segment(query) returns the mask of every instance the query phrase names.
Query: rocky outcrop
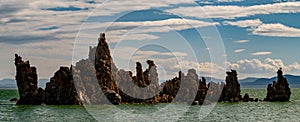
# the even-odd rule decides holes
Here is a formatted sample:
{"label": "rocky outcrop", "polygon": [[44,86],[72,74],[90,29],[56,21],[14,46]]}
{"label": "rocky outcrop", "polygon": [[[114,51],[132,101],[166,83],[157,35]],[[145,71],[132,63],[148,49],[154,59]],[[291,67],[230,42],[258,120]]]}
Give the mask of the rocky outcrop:
{"label": "rocky outcrop", "polygon": [[112,67],[115,67],[111,57],[109,47],[106,41],[106,38],[104,33],[102,33],[101,35],[100,33],[100,38],[98,40],[98,45],[96,49],[95,56],[95,64],[96,76],[100,86],[103,89],[107,89],[111,90],[116,91],[116,84],[115,84],[112,72]]}
{"label": "rocky outcrop", "polygon": [[114,77],[118,87],[119,94],[121,95],[122,99],[122,103],[155,103],[159,102],[157,96],[154,96],[159,93],[160,89],[160,87],[158,83],[158,77],[156,67],[153,61],[148,60],[147,62],[151,62],[150,64],[148,63],[149,67],[150,68],[146,69],[143,73],[143,71],[141,63],[137,62],[136,65],[136,76],[132,76],[132,71],[118,70]]}
{"label": "rocky outcrop", "polygon": [[277,72],[277,81],[273,81],[273,84],[268,84],[267,91],[267,95],[265,99],[264,100],[264,101],[268,101],[272,102],[279,101],[283,102],[284,101],[289,101],[291,93],[289,86],[289,84],[287,80],[283,75],[282,69],[280,68]]}
{"label": "rocky outcrop", "polygon": [[255,102],[259,101],[258,99],[250,98],[250,96],[246,93],[243,98],[240,93],[240,84],[239,84],[236,70],[232,70],[228,72],[227,73],[227,77],[226,75],[225,83],[223,82],[220,83],[210,82],[208,85],[207,97],[208,101],[213,102]]}
{"label": "rocky outcrop", "polygon": [[50,82],[46,83],[45,94],[46,92],[45,104],[52,105],[80,105],[81,103],[81,102],[77,93],[74,82],[72,73],[70,68],[66,67],[60,67],[60,68],[50,80]]}
{"label": "rocky outcrop", "polygon": [[77,94],[74,84],[71,70],[67,67],[61,67],[60,70],[55,73],[54,77],[49,80],[51,81],[46,84],[46,88],[44,91],[42,88],[38,88],[38,78],[35,67],[30,67],[29,61],[24,62],[21,57],[16,54],[15,57],[15,63],[17,72],[16,79],[19,92],[20,98],[17,102],[17,104],[22,105],[38,105],[42,104],[55,105],[80,105],[81,103]]}
{"label": "rocky outcrop", "polygon": [[[234,70],[229,71],[224,82],[217,83],[209,82],[208,86],[206,80],[203,76],[200,80],[199,77],[194,69],[189,69],[186,75],[180,71],[176,77],[161,84],[159,82],[157,68],[155,62],[151,60],[147,60],[148,67],[143,71],[142,63],[136,61],[136,74],[116,67],[110,54],[109,46],[106,40],[105,34],[100,34],[97,47],[90,47],[89,50],[88,59],[81,60],[70,68],[66,67],[61,67],[50,80],[46,85],[46,90],[37,87],[37,79],[36,68],[30,66],[28,61],[26,62],[22,61],[22,58],[16,55],[15,62],[17,69],[17,73],[16,78],[19,90],[20,98],[17,103],[20,104],[44,104],[65,105],[98,104],[115,104],[113,105],[132,103],[130,104],[159,103],[184,102],[190,104],[197,105],[208,104],[212,102],[241,102],[258,101],[258,99],[253,99],[246,93],[243,98],[240,94],[240,85],[238,81],[237,72]],[[279,100],[283,101],[290,97],[290,91],[286,80],[279,71],[278,74],[278,81],[272,85],[269,85],[268,92],[267,101]]]}
{"label": "rocky outcrop", "polygon": [[16,74],[16,78],[18,90],[20,98],[17,102],[17,104],[22,105],[38,105],[43,103],[44,102],[45,94],[43,89],[42,88],[38,88],[38,79],[37,72],[35,67],[31,67],[29,61],[26,61],[24,62],[21,57],[16,54],[15,53],[15,58]]}
{"label": "rocky outcrop", "polygon": [[237,102],[242,100],[242,98],[240,94],[240,84],[239,84],[236,70],[232,70],[228,72],[225,73],[227,74],[225,82],[226,82],[226,83],[223,89],[222,94],[219,100],[220,101],[226,101],[233,102]]}

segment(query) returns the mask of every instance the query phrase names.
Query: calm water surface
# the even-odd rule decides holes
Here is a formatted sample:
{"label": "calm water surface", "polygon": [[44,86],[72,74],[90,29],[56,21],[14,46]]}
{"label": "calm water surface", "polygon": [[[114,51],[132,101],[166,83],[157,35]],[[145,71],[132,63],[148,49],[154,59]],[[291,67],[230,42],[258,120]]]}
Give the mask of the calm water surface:
{"label": "calm water surface", "polygon": [[[94,106],[55,106],[51,105],[31,106],[15,105],[15,102],[9,102],[10,98],[18,97],[17,90],[0,90],[0,121],[24,121],[22,122],[31,121],[82,121],[86,122],[91,121],[163,121],[184,121],[188,122],[193,121],[199,121],[202,116],[202,121],[300,121],[300,89],[292,89],[292,96],[290,102],[278,102],[272,103],[268,102],[246,103],[218,103],[211,112],[209,111],[205,112],[209,115],[200,114],[199,110],[207,110],[204,108],[214,107],[212,106],[189,106],[182,104],[168,104],[146,105],[126,105],[114,106],[110,105]],[[242,94],[249,93],[250,97],[263,99],[266,94],[266,89],[242,89]]]}

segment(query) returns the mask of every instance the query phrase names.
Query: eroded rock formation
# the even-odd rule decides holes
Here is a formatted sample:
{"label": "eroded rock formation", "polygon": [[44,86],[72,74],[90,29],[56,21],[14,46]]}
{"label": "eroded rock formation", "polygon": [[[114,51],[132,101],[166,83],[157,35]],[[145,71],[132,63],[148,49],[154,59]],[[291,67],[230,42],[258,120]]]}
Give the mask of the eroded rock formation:
{"label": "eroded rock formation", "polygon": [[[37,87],[37,79],[36,68],[30,66],[28,61],[26,62],[22,61],[22,58],[16,55],[15,63],[17,68],[17,74],[16,78],[18,85],[20,97],[18,104],[63,104],[67,105],[74,104],[78,105],[85,104],[116,104],[114,105],[130,103],[134,104],[149,103],[160,103],[183,102],[196,105],[208,104],[211,102],[241,102],[256,101],[247,94],[243,98],[240,94],[240,85],[238,81],[237,72],[234,70],[227,72],[225,83],[223,82],[219,83],[211,82],[207,85],[207,81],[203,76],[201,80],[194,69],[189,69],[186,75],[180,71],[176,77],[161,84],[159,83],[157,67],[153,60],[147,60],[148,67],[143,71],[142,63],[138,62],[136,64],[136,72],[135,76],[131,71],[126,71],[122,69],[118,69],[114,63],[110,53],[109,47],[106,41],[105,34],[100,34],[97,47],[90,47],[89,50],[88,59],[83,59],[70,68],[66,67],[61,67],[50,80],[50,82],[46,84],[46,90]],[[280,95],[284,95],[288,94],[286,86],[287,80],[283,78],[282,73],[278,76],[280,80],[274,86],[273,91],[268,92],[268,98],[273,98],[275,93]],[[274,88],[279,89],[277,92]]]}
{"label": "eroded rock formation", "polygon": [[60,67],[60,68],[50,80],[50,82],[46,83],[45,94],[46,92],[45,103],[45,104],[52,105],[80,105],[81,103],[81,102],[77,93],[74,82],[72,73],[70,68],[66,67]]}
{"label": "eroded rock formation", "polygon": [[289,86],[289,84],[287,80],[283,75],[282,69],[280,68],[277,72],[277,81],[273,81],[273,84],[268,84],[267,91],[267,95],[265,99],[264,100],[264,101],[268,101],[272,102],[279,101],[283,102],[284,101],[289,101],[291,93]]}
{"label": "eroded rock formation", "polygon": [[51,81],[46,84],[46,88],[44,91],[42,88],[38,88],[38,78],[35,67],[30,67],[29,61],[24,62],[21,57],[16,54],[15,57],[15,63],[17,72],[16,79],[19,92],[20,98],[17,102],[17,104],[24,105],[38,105],[46,103],[44,104],[59,105],[80,105],[81,103],[77,94],[74,84],[71,70],[67,67],[61,67],[60,70],[55,73],[54,77],[49,80]]}
{"label": "eroded rock formation", "polygon": [[111,57],[109,47],[106,41],[106,38],[104,33],[102,33],[101,35],[100,33],[100,37],[98,40],[98,45],[96,49],[95,56],[95,62],[96,76],[100,85],[102,89],[108,89],[116,91],[116,84],[115,84],[112,72],[112,67],[115,67]]}
{"label": "eroded rock formation", "polygon": [[225,83],[226,81],[226,83],[223,89],[222,94],[219,100],[220,101],[226,101],[233,102],[237,102],[242,100],[242,98],[240,94],[240,84],[239,84],[236,70],[231,70],[230,72],[226,72],[227,76],[226,77]]}
{"label": "eroded rock formation", "polygon": [[26,104],[36,105],[41,104],[44,102],[45,94],[44,90],[42,88],[38,88],[38,79],[37,72],[35,67],[31,67],[29,61],[26,61],[24,62],[21,57],[16,54],[15,53],[15,58],[16,74],[16,78],[18,89],[19,94],[20,98],[17,102],[17,104],[28,105]]}

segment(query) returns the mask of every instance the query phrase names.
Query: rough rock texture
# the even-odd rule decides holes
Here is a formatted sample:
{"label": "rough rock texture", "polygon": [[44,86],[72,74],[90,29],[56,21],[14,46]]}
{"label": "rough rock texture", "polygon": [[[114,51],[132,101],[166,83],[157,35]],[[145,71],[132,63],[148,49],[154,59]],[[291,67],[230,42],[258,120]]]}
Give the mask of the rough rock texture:
{"label": "rough rock texture", "polygon": [[220,96],[222,95],[222,91],[225,85],[225,83],[223,82],[219,83],[211,82],[208,84],[207,96],[206,96],[209,101],[212,102],[218,102],[219,100],[220,98],[221,100]]}
{"label": "rough rock texture", "polygon": [[73,79],[73,76],[71,71],[72,70],[67,67],[60,67],[60,68],[50,80],[50,82],[46,83],[46,86],[45,91],[46,95],[45,104],[56,105],[80,105],[81,103],[81,102],[78,95],[77,94],[75,86]]}
{"label": "rough rock texture", "polygon": [[66,105],[80,105],[81,103],[77,94],[74,84],[71,70],[67,67],[61,67],[60,70],[55,73],[54,77],[49,80],[51,81],[46,84],[46,88],[44,91],[42,88],[38,88],[38,77],[36,73],[36,68],[34,67],[30,67],[29,61],[24,62],[21,57],[16,54],[15,57],[15,64],[17,68],[17,72],[16,79],[18,87],[20,98],[17,102],[17,104],[28,105],[39,105],[45,103],[45,104]]}
{"label": "rough rock texture", "polygon": [[115,84],[112,72],[112,67],[115,67],[111,57],[109,47],[106,41],[106,38],[104,33],[102,34],[100,34],[100,38],[97,40],[99,41],[98,44],[95,54],[95,62],[96,76],[100,85],[101,88],[103,89],[107,89],[111,90],[116,91],[116,84]]}
{"label": "rough rock texture", "polygon": [[[122,99],[122,103],[155,103],[159,102],[157,96],[154,96],[159,93],[160,89],[160,87],[158,83],[158,75],[154,75],[157,74],[156,67],[153,61],[149,61],[152,62],[150,67],[149,62],[148,64],[150,68],[146,69],[143,73],[143,71],[141,63],[137,62],[136,65],[136,75],[138,76],[132,76],[132,72],[131,71],[119,70],[115,73],[114,77],[118,87],[119,93],[121,95]],[[149,73],[149,71],[151,71],[154,73]]]}
{"label": "rough rock texture", "polygon": [[279,101],[283,102],[284,101],[289,101],[291,93],[289,86],[289,84],[287,80],[283,75],[282,69],[280,68],[277,72],[277,81],[273,81],[273,84],[268,84],[267,91],[267,95],[265,99],[264,100],[264,101],[268,101],[272,102]]}
{"label": "rough rock texture", "polygon": [[72,67],[74,81],[78,95],[81,100],[83,104],[102,104],[104,97],[105,99],[104,93],[103,93],[96,77],[96,72],[95,70],[93,61],[89,59],[85,60],[82,60],[76,63],[76,66]]}
{"label": "rough rock texture", "polygon": [[[134,77],[132,72],[123,70],[116,67],[110,54],[108,43],[107,45],[105,34],[100,34],[97,47],[90,47],[89,50],[88,59],[84,59],[77,62],[75,66],[67,67],[61,67],[50,80],[46,85],[45,91],[42,89],[37,87],[37,76],[35,67],[30,67],[29,62],[23,62],[21,57],[16,55],[15,63],[17,68],[17,75],[16,77],[18,85],[20,97],[18,104],[73,104],[79,105],[82,104],[114,104],[114,105],[131,103],[132,104],[155,103],[186,102],[185,103],[196,105],[208,104],[212,102],[238,102],[242,101],[246,102],[251,101],[258,101],[257,99],[253,100],[247,93],[243,99],[240,94],[240,84],[238,83],[237,72],[234,70],[227,72],[226,83],[223,82],[219,83],[211,82],[207,85],[206,78],[199,79],[195,69],[189,69],[186,75],[180,71],[178,76],[159,85],[157,67],[153,60],[147,60],[148,67],[143,71],[142,63],[138,62],[136,64],[136,73]],[[267,94],[273,98],[278,88],[278,95],[287,94],[285,86],[287,82],[285,78],[283,78],[281,73],[276,89]]]}
{"label": "rough rock texture", "polygon": [[258,100],[259,99],[250,98],[250,96],[246,93],[243,98],[240,93],[240,84],[239,84],[236,70],[232,70],[228,72],[227,73],[227,77],[226,75],[225,83],[223,82],[219,83],[211,82],[208,84],[207,96],[207,100],[211,102],[257,102]]}
{"label": "rough rock texture", "polygon": [[226,80],[225,79],[226,84],[223,89],[222,94],[219,100],[220,101],[237,102],[242,100],[242,98],[240,94],[240,85],[238,81],[237,74],[236,70],[232,70],[229,72],[225,72],[227,73]]}
{"label": "rough rock texture", "polygon": [[35,67],[31,67],[29,61],[24,62],[21,57],[16,54],[15,55],[15,60],[16,72],[16,78],[18,89],[19,94],[20,98],[17,103],[18,104],[25,105],[30,104],[32,105],[41,104],[44,102],[45,94],[43,89],[39,88],[38,87],[38,78],[37,74],[36,69]]}
{"label": "rough rock texture", "polygon": [[199,81],[197,94],[195,100],[196,101],[198,101],[198,104],[202,105],[200,104],[205,104],[209,103],[205,101],[205,99],[208,89],[206,82],[206,80],[203,76],[201,80],[199,80]]}
{"label": "rough rock texture", "polygon": [[[161,102],[168,102],[166,103],[173,102],[181,102],[192,103],[194,102],[198,104],[202,104],[204,100],[205,97],[203,96],[204,94],[205,96],[207,87],[203,83],[207,81],[202,82],[202,81],[198,79],[198,75],[196,74],[196,70],[192,69],[190,69],[185,77],[185,75],[180,70],[179,75],[179,77],[176,77],[171,80],[167,81],[160,86],[163,87],[162,91],[160,92]],[[204,93],[199,93],[202,92]]]}
{"label": "rough rock texture", "polygon": [[136,83],[135,81],[136,85],[138,85],[140,87],[145,87],[146,85],[144,82],[144,76],[143,72],[142,65],[140,62],[136,62],[136,78],[135,76]]}

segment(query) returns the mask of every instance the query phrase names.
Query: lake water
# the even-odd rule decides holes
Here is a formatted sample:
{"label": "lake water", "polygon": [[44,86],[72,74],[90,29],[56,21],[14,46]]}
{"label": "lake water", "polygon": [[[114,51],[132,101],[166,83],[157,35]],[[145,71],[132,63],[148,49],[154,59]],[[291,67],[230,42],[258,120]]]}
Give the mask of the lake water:
{"label": "lake water", "polygon": [[[190,106],[183,104],[167,104],[145,105],[122,105],[116,106],[110,105],[88,106],[57,106],[51,105],[29,106],[17,105],[13,102],[9,102],[10,98],[18,97],[17,90],[0,90],[0,121],[42,121],[82,121],[86,122],[91,121],[164,121],[184,121],[188,122],[193,121],[198,121],[202,118],[202,121],[299,121],[300,117],[300,89],[292,89],[292,94],[290,102],[278,102],[270,103],[272,102],[227,103],[217,103],[216,105],[196,106]],[[263,99],[266,94],[266,89],[242,89],[242,94],[249,93],[250,97]],[[209,110],[213,107],[212,111]]]}

